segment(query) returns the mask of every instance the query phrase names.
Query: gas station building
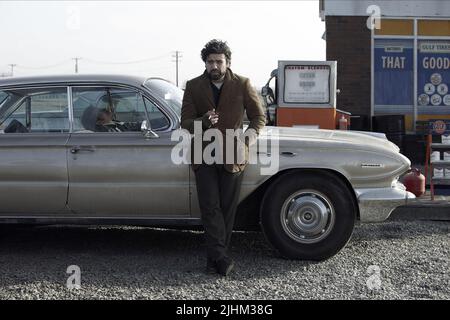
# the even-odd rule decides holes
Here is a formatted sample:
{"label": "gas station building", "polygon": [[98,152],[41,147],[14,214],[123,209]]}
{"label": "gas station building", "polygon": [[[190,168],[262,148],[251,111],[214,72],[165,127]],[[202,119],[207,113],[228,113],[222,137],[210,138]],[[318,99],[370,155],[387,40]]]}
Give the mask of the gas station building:
{"label": "gas station building", "polygon": [[420,124],[432,119],[450,119],[450,1],[435,0],[419,1],[382,1],[320,0],[320,15],[326,26],[324,37],[326,41],[327,61],[337,61],[337,87],[340,91],[337,100],[337,108],[350,112],[354,116],[360,116],[364,121],[352,121],[358,130],[375,130],[372,120],[378,116],[386,116],[381,119],[403,115],[405,133],[410,135],[420,133]]}

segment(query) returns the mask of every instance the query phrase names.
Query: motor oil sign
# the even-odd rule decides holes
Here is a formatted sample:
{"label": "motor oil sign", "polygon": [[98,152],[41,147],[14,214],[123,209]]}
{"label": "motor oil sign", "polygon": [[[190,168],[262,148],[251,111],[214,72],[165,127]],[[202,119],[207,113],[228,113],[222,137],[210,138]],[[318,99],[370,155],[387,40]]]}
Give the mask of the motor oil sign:
{"label": "motor oil sign", "polygon": [[449,90],[450,82],[450,41],[422,41],[419,43],[418,54],[418,105],[423,107],[426,106],[433,107],[446,106],[450,106],[450,94]]}
{"label": "motor oil sign", "polygon": [[430,121],[428,126],[429,126],[430,131],[433,133],[443,135],[441,134],[446,134],[450,133],[450,121],[446,120],[434,120]]}

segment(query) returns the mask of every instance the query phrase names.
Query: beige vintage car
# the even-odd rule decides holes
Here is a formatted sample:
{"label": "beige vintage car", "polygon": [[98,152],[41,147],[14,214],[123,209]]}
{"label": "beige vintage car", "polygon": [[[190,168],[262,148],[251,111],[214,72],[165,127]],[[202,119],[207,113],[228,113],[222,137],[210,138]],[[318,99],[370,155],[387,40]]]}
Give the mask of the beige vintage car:
{"label": "beige vintage car", "polygon": [[[121,224],[132,225],[192,227],[201,225],[194,175],[189,164],[172,162],[173,151],[178,142],[172,139],[172,134],[179,128],[182,91],[165,80],[154,78],[147,79],[128,76],[96,75],[73,75],[0,79],[0,223],[55,224]],[[266,127],[259,136],[260,143],[271,147],[258,151],[259,161],[249,165],[245,171],[235,229],[262,229],[269,243],[284,257],[294,259],[322,260],[331,257],[344,247],[351,236],[355,221],[376,222],[385,220],[395,208],[413,197],[398,181],[398,177],[410,168],[410,161],[400,153],[398,148],[381,134],[355,132],[273,127]],[[263,172],[271,161],[279,161],[269,174]]]}

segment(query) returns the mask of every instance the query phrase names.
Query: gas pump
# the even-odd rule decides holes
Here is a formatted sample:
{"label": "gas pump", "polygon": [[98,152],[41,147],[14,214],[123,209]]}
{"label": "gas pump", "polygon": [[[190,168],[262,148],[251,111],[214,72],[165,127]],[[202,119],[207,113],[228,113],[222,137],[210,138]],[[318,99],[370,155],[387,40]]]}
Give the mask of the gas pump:
{"label": "gas pump", "polygon": [[[270,125],[296,127],[308,127],[326,129],[346,129],[350,123],[350,113],[336,109],[336,96],[338,92],[336,88],[336,78],[337,61],[278,61],[278,68],[272,71],[271,76],[267,83],[262,89],[261,93],[266,103],[267,109],[267,117]],[[271,87],[271,82],[275,78],[275,93]]]}

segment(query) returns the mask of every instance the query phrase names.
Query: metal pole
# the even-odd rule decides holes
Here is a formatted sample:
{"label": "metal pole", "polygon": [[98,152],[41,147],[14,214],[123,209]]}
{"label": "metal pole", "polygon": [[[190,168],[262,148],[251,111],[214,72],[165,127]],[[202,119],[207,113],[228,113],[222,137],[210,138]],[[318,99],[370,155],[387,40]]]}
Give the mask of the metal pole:
{"label": "metal pole", "polygon": [[80,57],[76,57],[71,59],[75,60],[75,72],[77,75],[78,71],[78,60],[82,60],[81,59]]}
{"label": "metal pole", "polygon": [[11,68],[11,77],[15,76],[14,75],[14,67],[17,65],[15,64],[9,64],[9,65]]}
{"label": "metal pole", "polygon": [[179,53],[180,52],[176,51],[176,85],[178,88],[178,65]]}
{"label": "metal pole", "polygon": [[174,55],[171,56],[176,59],[174,60],[176,61],[171,61],[176,63],[176,85],[178,88],[179,82],[179,61],[182,57],[181,52],[177,50]]}
{"label": "metal pole", "polygon": [[413,56],[413,95],[414,93],[413,102],[413,130],[415,134],[416,132],[416,127],[418,119],[418,23],[417,19],[414,19],[414,33]]}

